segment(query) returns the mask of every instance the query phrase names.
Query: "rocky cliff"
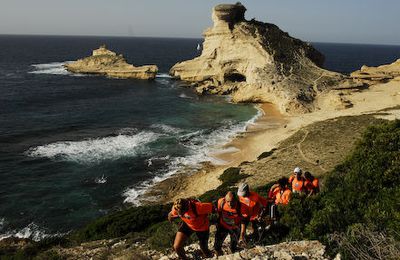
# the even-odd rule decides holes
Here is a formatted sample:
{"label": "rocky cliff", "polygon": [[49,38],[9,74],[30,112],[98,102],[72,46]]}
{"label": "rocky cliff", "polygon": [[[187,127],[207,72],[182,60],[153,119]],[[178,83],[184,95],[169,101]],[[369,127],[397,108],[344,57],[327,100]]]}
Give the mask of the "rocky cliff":
{"label": "rocky cliff", "polygon": [[338,73],[331,72],[321,68],[324,60],[324,56],[309,44],[290,36],[275,25],[256,21],[255,20],[247,21],[244,16],[246,8],[238,2],[236,5],[224,4],[215,6],[212,13],[213,26],[204,32],[205,38],[201,55],[195,59],[182,62],[175,65],[170,69],[170,74],[176,78],[189,82],[196,87],[197,92],[201,93],[222,94],[231,94],[233,102],[268,102],[276,104],[283,113],[302,113],[314,110],[313,101],[319,93],[343,82],[345,76]]}
{"label": "rocky cliff", "polygon": [[350,77],[357,82],[365,83],[366,84],[371,85],[388,82],[392,80],[399,81],[400,83],[400,58],[398,60],[390,64],[378,66],[379,67],[369,67],[365,65],[361,67],[361,69],[351,73]]}
{"label": "rocky cliff", "polygon": [[65,67],[68,71],[76,73],[81,73],[94,74],[105,75],[109,77],[116,78],[128,78],[143,79],[147,80],[155,78],[158,71],[157,66],[151,65],[136,67],[128,63],[122,55],[118,55],[114,52],[109,50],[104,45],[99,48],[93,51],[92,56],[87,57],[65,65]]}

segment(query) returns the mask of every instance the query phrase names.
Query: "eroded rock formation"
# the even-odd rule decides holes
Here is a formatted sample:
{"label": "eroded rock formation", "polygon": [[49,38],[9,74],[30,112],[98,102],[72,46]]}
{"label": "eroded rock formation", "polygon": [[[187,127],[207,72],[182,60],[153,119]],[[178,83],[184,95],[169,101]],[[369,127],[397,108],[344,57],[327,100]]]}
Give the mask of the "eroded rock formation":
{"label": "eroded rock formation", "polygon": [[115,52],[108,50],[104,45],[99,48],[93,51],[92,56],[87,57],[65,65],[66,69],[71,72],[78,73],[94,74],[105,75],[109,77],[116,78],[128,78],[143,79],[147,80],[155,78],[158,71],[157,66],[153,65],[149,65],[137,67],[127,63],[124,57],[120,53],[118,56]]}
{"label": "eroded rock formation", "polygon": [[173,77],[189,82],[196,87],[197,92],[201,93],[222,94],[231,94],[233,102],[268,102],[276,104],[283,113],[302,113],[311,111],[315,108],[313,102],[319,92],[329,89],[343,81],[346,77],[338,73],[328,71],[321,68],[324,60],[324,56],[309,44],[294,38],[279,29],[276,25],[260,22],[253,20],[247,21],[244,16],[246,9],[242,4],[238,3],[217,5],[213,10],[212,17],[214,25],[203,33],[205,38],[201,55],[195,59],[182,62],[175,65],[171,68],[170,73]]}
{"label": "eroded rock formation", "polygon": [[390,64],[374,67],[362,66],[361,69],[351,73],[350,77],[357,82],[364,83],[370,85],[372,85],[380,83],[384,83],[388,82],[392,80],[399,81],[400,83],[400,58],[398,60]]}

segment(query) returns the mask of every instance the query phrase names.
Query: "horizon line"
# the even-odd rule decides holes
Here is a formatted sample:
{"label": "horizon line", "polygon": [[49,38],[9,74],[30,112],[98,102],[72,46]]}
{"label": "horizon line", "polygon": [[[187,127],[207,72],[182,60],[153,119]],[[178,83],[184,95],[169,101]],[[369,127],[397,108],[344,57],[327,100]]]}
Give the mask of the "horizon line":
{"label": "horizon line", "polygon": [[[144,38],[167,39],[191,39],[202,40],[205,38],[203,37],[192,37],[178,36],[174,37],[156,36],[139,36],[117,35],[85,35],[75,34],[77,35],[67,34],[63,35],[63,34],[14,34],[5,33],[7,34],[0,33],[0,37],[5,36],[22,36],[45,37],[95,37],[118,38]],[[308,41],[300,39],[304,42],[315,43],[323,43],[338,44],[361,45],[366,45],[389,46],[400,46],[400,42],[399,44],[385,43],[371,43],[349,42],[339,42],[317,41]]]}

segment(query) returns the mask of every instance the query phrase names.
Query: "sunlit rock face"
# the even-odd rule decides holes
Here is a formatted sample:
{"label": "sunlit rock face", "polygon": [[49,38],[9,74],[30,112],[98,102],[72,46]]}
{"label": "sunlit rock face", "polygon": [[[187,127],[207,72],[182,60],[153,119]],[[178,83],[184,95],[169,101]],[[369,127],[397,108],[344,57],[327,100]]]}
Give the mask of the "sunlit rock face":
{"label": "sunlit rock face", "polygon": [[99,48],[93,51],[91,56],[87,57],[65,65],[65,68],[69,71],[75,73],[79,73],[94,74],[105,75],[109,77],[116,78],[130,78],[150,80],[155,78],[158,71],[157,66],[153,65],[149,65],[137,67],[127,63],[125,59],[122,55],[118,55],[114,52],[107,49],[104,45]]}
{"label": "sunlit rock face", "polygon": [[269,102],[278,105],[281,112],[290,114],[310,112],[314,109],[314,100],[319,93],[328,89],[346,79],[344,75],[328,71],[321,68],[324,61],[324,56],[309,44],[290,36],[275,25],[256,21],[255,20],[247,21],[244,16],[246,9],[241,3],[216,5],[212,13],[213,27],[206,29],[204,33],[204,41],[201,55],[191,60],[178,63],[171,68],[170,73],[173,77],[189,82],[196,87],[197,92],[211,94],[231,94],[233,102]]}

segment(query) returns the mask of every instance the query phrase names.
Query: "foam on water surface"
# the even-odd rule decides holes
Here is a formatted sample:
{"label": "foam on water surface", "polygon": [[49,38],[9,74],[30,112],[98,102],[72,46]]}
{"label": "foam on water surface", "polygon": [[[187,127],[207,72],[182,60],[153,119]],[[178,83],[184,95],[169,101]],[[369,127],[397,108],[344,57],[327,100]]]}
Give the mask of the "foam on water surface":
{"label": "foam on water surface", "polygon": [[97,138],[79,141],[65,141],[48,144],[31,148],[25,154],[31,157],[46,158],[60,160],[71,161],[84,164],[94,164],[99,163],[105,160],[116,160],[123,157],[132,157],[145,151],[145,145],[156,140],[160,135],[153,132],[140,132],[132,135],[120,134],[113,136],[101,138]]}

